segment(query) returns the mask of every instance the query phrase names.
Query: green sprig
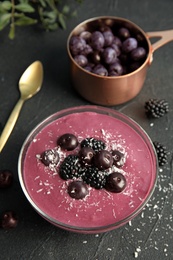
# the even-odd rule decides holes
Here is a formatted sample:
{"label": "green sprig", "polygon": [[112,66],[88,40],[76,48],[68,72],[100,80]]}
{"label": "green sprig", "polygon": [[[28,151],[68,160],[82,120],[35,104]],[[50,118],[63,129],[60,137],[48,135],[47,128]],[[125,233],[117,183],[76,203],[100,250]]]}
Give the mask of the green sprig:
{"label": "green sprig", "polygon": [[[0,31],[9,26],[9,35],[8,35],[10,39],[14,39],[15,35],[15,30],[16,26],[25,26],[37,24],[41,24],[44,29],[48,31],[49,30],[55,30],[60,27],[66,30],[66,19],[71,16],[76,16],[76,10],[72,11],[68,4],[62,4],[60,0],[21,0],[16,1],[12,0],[10,1],[0,1]],[[81,0],[76,0],[76,2],[81,3]]]}

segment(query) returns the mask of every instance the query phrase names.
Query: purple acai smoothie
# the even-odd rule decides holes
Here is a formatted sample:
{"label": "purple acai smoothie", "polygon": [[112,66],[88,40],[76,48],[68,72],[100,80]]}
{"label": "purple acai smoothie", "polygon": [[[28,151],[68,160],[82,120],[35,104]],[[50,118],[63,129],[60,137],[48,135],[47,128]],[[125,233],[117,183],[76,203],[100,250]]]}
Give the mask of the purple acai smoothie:
{"label": "purple acai smoothie", "polygon": [[[91,112],[76,112],[57,119],[42,128],[32,139],[27,149],[23,164],[23,182],[27,193],[35,208],[39,210],[43,216],[56,225],[66,227],[64,228],[72,227],[83,230],[91,228],[95,229],[104,227],[105,230],[115,223],[124,223],[124,219],[128,221],[138,213],[144,203],[150,196],[152,192],[156,177],[156,158],[150,142],[146,143],[147,137],[143,138],[140,129],[136,131],[133,126],[122,120],[113,116],[89,111]],[[111,192],[105,189],[96,189],[88,185],[88,194],[82,199],[77,199],[70,197],[67,191],[67,186],[73,180],[63,180],[59,175],[60,166],[64,159],[70,154],[78,154],[82,140],[92,137],[103,141],[106,145],[106,150],[111,151],[115,149],[123,153],[125,160],[124,166],[120,167],[113,166],[107,171],[107,175],[112,171],[120,172],[126,179],[126,188],[121,192],[117,193]],[[79,144],[74,150],[70,151],[63,150],[57,144],[57,139],[65,133],[71,133],[77,137]],[[50,165],[46,166],[40,159],[41,154],[47,149],[57,149],[59,156],[59,162],[55,165]]]}

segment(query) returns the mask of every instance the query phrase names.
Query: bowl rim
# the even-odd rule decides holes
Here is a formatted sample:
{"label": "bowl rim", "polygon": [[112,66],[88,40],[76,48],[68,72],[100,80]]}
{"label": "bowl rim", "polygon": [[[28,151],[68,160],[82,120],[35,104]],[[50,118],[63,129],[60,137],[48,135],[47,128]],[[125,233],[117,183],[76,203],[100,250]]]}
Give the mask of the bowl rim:
{"label": "bowl rim", "polygon": [[[38,124],[36,125],[26,138],[22,146],[19,154],[18,163],[18,175],[20,184],[24,194],[34,209],[45,219],[49,222],[63,229],[80,233],[97,233],[109,231],[119,227],[125,224],[131,220],[141,212],[144,207],[148,202],[153,194],[157,183],[158,175],[158,161],[156,151],[152,141],[149,136],[143,128],[134,120],[130,117],[116,110],[110,108],[93,105],[81,105],[83,106],[68,107],[70,108],[63,109],[52,114],[44,119]],[[150,154],[152,150],[152,157],[155,162],[153,165],[153,173],[155,170],[155,176],[151,178],[152,185],[150,184],[145,200],[137,207],[138,208],[125,218],[119,221],[105,226],[89,227],[81,227],[69,225],[58,221],[55,219],[47,215],[44,211],[40,209],[30,196],[25,184],[23,177],[23,159],[26,152],[35,135],[49,123],[53,122],[57,119],[69,114],[73,113],[77,113],[80,112],[94,112],[107,115],[116,117],[126,123],[131,127],[138,133],[142,134],[142,138],[147,142],[147,146],[149,146]]]}

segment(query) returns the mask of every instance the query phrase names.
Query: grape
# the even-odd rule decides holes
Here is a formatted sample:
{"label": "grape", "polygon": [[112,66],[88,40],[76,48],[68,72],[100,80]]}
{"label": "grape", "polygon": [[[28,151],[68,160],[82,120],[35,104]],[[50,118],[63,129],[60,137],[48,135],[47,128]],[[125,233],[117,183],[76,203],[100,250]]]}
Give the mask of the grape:
{"label": "grape", "polygon": [[130,70],[131,72],[136,70],[137,69],[141,66],[141,63],[138,61],[136,61],[130,64]]}
{"label": "grape", "polygon": [[125,53],[128,53],[137,48],[138,43],[136,39],[131,37],[127,38],[123,43],[122,48]]}
{"label": "grape", "polygon": [[146,55],[146,51],[143,47],[139,47],[135,49],[131,52],[131,56],[132,60],[137,61],[143,59]]}
{"label": "grape", "polygon": [[103,65],[99,64],[95,66],[92,72],[95,74],[102,76],[107,76],[108,75],[108,71],[107,70]]}
{"label": "grape", "polygon": [[129,58],[127,54],[125,53],[121,53],[119,57],[119,59],[120,59],[122,64],[127,64],[129,62]]}
{"label": "grape", "polygon": [[87,42],[89,42],[91,37],[91,32],[87,31],[82,31],[84,32],[81,32],[79,36],[85,40]]}
{"label": "grape", "polygon": [[109,26],[103,25],[99,28],[99,31],[103,32],[102,33],[106,31],[111,31],[111,28]]}
{"label": "grape", "polygon": [[78,54],[82,51],[83,51],[86,45],[86,41],[83,39],[77,36],[72,36],[72,38],[71,38],[69,43],[70,47],[70,49],[73,55],[77,55]]}
{"label": "grape", "polygon": [[123,27],[119,29],[118,34],[120,37],[120,38],[125,39],[129,38],[130,37],[130,33],[128,29]]}
{"label": "grape", "polygon": [[93,51],[92,47],[88,44],[86,44],[85,48],[79,53],[86,56],[89,54],[93,52]]}
{"label": "grape", "polygon": [[90,72],[92,71],[92,66],[88,65],[84,67],[84,69]]}
{"label": "grape", "polygon": [[85,57],[87,56],[85,56],[81,54],[82,55],[76,55],[74,58],[74,59],[79,66],[83,67],[87,65],[88,61],[89,60]]}
{"label": "grape", "polygon": [[119,37],[115,36],[114,37],[113,44],[115,44],[120,47],[122,46],[122,42]]}
{"label": "grape", "polygon": [[91,45],[94,49],[99,50],[103,48],[105,41],[103,34],[99,31],[96,31],[92,33],[91,38]]}
{"label": "grape", "polygon": [[120,62],[118,60],[116,61],[112,64],[109,66],[109,75],[115,76],[118,75],[118,76],[123,74],[123,68]]}
{"label": "grape", "polygon": [[91,53],[90,57],[91,61],[95,64],[97,64],[101,62],[101,56],[99,51],[93,51],[95,52]]}
{"label": "grape", "polygon": [[103,34],[105,41],[104,46],[109,46],[113,43],[114,37],[114,36],[112,32],[107,30],[108,31],[104,31]]}
{"label": "grape", "polygon": [[110,64],[114,62],[116,60],[117,56],[116,52],[113,48],[109,47],[108,47],[106,48],[105,48],[102,55],[105,63]]}
{"label": "grape", "polygon": [[117,56],[119,56],[121,53],[120,47],[114,43],[111,45],[111,49],[112,47],[115,51]]}
{"label": "grape", "polygon": [[147,55],[147,50],[144,45],[145,39],[140,32],[134,32],[124,26],[111,24],[109,25],[102,23],[93,32],[94,26],[89,32],[89,27],[77,35],[72,36],[69,42],[69,47],[72,55],[77,64],[82,67],[87,71],[103,76],[118,76],[127,74],[139,68],[142,64]]}

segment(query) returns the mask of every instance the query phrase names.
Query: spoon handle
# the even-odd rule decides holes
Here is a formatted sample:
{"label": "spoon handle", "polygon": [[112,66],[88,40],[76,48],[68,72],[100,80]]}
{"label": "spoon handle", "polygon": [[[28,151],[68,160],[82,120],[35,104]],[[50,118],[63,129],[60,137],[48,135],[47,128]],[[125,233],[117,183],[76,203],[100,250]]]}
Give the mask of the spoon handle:
{"label": "spoon handle", "polygon": [[0,152],[1,152],[7,141],[14,127],[19,115],[21,109],[24,102],[24,100],[20,98],[16,104],[3,130],[0,137]]}

